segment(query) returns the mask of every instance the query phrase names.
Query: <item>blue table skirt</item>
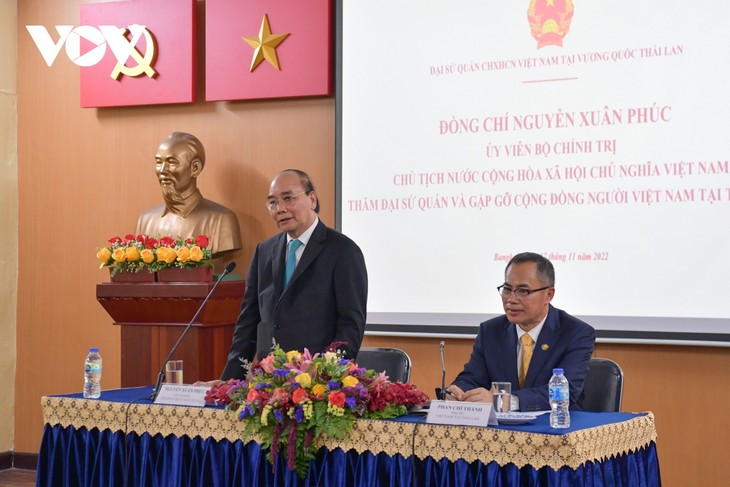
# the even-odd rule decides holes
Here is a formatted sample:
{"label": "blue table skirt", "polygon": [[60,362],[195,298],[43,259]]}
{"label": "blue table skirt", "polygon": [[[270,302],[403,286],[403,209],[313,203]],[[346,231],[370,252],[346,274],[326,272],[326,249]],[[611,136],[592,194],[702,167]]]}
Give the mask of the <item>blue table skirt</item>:
{"label": "blue table skirt", "polygon": [[636,452],[601,462],[590,462],[575,470],[565,467],[557,471],[547,467],[537,470],[530,467],[516,468],[512,463],[502,468],[494,462],[489,463],[425,459],[378,454],[320,450],[305,479],[300,479],[286,468],[286,463],[280,457],[274,470],[258,444],[205,439],[129,433],[92,430],[46,425],[42,442],[37,472],[37,486],[168,486],[402,486],[528,486],[532,485],[559,486],[660,486],[660,479],[655,443]]}

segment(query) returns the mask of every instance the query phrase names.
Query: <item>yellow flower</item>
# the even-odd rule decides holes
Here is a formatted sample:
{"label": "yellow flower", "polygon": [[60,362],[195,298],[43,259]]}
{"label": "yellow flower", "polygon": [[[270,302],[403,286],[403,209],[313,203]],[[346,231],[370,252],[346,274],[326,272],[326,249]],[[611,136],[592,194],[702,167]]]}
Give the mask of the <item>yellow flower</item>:
{"label": "yellow flower", "polygon": [[154,262],[155,258],[154,252],[150,249],[143,249],[140,253],[142,260],[147,264]]}
{"label": "yellow flower", "polygon": [[109,261],[112,255],[110,250],[108,248],[104,247],[98,251],[96,255],[99,260],[103,263],[105,263]]}
{"label": "yellow flower", "polygon": [[293,351],[286,352],[287,362],[290,363],[299,363],[301,360],[301,354],[300,352],[296,350],[291,350]]}
{"label": "yellow flower", "polygon": [[182,262],[186,262],[190,261],[190,249],[186,247],[182,247],[176,250],[176,252],[178,261]]}
{"label": "yellow flower", "polygon": [[311,376],[307,373],[299,373],[295,378],[296,382],[300,384],[303,388],[308,388],[311,384]]}
{"label": "yellow flower", "polygon": [[326,388],[324,384],[317,384],[313,386],[311,391],[313,395],[318,396],[323,396],[326,391]]}
{"label": "yellow flower", "polygon": [[344,415],[344,408],[339,407],[328,403],[327,408],[327,413],[336,416],[340,417]]}
{"label": "yellow flower", "polygon": [[125,262],[126,260],[125,249],[120,247],[113,250],[112,257],[116,262]]}
{"label": "yellow flower", "polygon": [[136,261],[140,259],[140,256],[139,249],[133,246],[131,246],[126,248],[125,253],[126,260],[132,262]]}
{"label": "yellow flower", "polygon": [[169,247],[161,247],[157,249],[158,260],[162,260],[169,264],[174,262],[177,257],[175,250]]}
{"label": "yellow flower", "polygon": [[305,419],[310,420],[313,416],[313,406],[312,401],[308,399],[302,406],[302,407],[304,414]]}
{"label": "yellow flower", "polygon": [[356,386],[359,382],[357,378],[353,376],[346,376],[343,380],[342,382],[344,387],[352,387]]}
{"label": "yellow flower", "polygon": [[190,248],[190,260],[194,262],[199,262],[203,259],[204,255],[202,250],[199,246],[195,245]]}
{"label": "yellow flower", "polygon": [[260,421],[261,425],[266,426],[268,423],[268,418],[270,411],[271,413],[272,408],[270,405],[266,405],[262,411],[260,417]]}

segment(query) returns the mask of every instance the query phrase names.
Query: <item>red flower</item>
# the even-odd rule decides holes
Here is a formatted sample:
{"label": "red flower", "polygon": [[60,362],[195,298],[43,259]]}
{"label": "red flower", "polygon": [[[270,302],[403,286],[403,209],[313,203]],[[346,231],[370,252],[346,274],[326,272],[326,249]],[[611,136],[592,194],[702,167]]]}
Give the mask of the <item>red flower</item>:
{"label": "red flower", "polygon": [[228,394],[229,390],[235,385],[239,384],[241,380],[235,379],[229,379],[227,382],[219,386],[215,385],[208,391],[206,393],[205,399],[206,403],[221,405],[227,405],[232,402]]}
{"label": "red flower", "polygon": [[292,397],[293,402],[297,404],[302,402],[308,398],[308,394],[307,393],[303,388],[298,388],[300,389],[297,389],[293,392]]}
{"label": "red flower", "polygon": [[408,407],[415,405],[421,405],[428,402],[428,397],[413,385],[398,382],[394,383],[381,383],[369,390],[370,394],[368,405],[368,410],[373,411],[383,411],[389,404],[402,405]]}
{"label": "red flower", "polygon": [[148,238],[145,243],[145,247],[148,249],[153,249],[158,245],[159,241],[153,238]]}
{"label": "red flower", "polygon": [[259,392],[261,400],[261,405],[264,406],[266,405],[270,402],[272,395],[264,390],[260,390]]}
{"label": "red flower", "polygon": [[330,404],[339,407],[344,407],[346,396],[342,391],[337,391],[329,393],[328,400]]}
{"label": "red flower", "polygon": [[285,389],[279,388],[277,387],[274,391],[272,395],[272,400],[279,404],[285,404],[289,399],[289,394]]}
{"label": "red flower", "polygon": [[111,246],[113,246],[122,242],[122,240],[120,237],[116,236],[117,237],[113,237],[107,242],[109,242]]}
{"label": "red flower", "polygon": [[132,234],[127,234],[124,239],[124,243],[127,244],[128,244],[135,241],[136,236]]}
{"label": "red flower", "polygon": [[192,245],[194,241],[193,240],[192,238],[189,238],[185,239],[185,244],[190,245]]}
{"label": "red flower", "polygon": [[140,243],[145,243],[148,237],[147,236],[147,235],[142,234],[135,236],[135,240]]}
{"label": "red flower", "polygon": [[199,247],[204,248],[208,247],[209,243],[209,239],[207,235],[200,235],[196,237],[196,242]]}
{"label": "red flower", "polygon": [[171,247],[175,245],[175,241],[176,240],[171,237],[167,236],[168,237],[162,237],[160,240],[160,244],[167,247]]}
{"label": "red flower", "polygon": [[250,389],[246,398],[246,402],[249,404],[255,404],[257,400],[261,397],[260,393],[255,389]]}

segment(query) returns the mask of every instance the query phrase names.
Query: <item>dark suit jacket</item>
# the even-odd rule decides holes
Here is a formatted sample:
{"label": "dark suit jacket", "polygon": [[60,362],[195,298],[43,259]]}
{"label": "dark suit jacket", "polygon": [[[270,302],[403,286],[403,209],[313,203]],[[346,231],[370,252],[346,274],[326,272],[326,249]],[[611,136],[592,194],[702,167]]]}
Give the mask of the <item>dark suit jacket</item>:
{"label": "dark suit jacket", "polygon": [[570,385],[570,409],[581,409],[584,381],[588,372],[589,361],[594,350],[595,338],[595,330],[588,324],[550,305],[548,315],[538,338],[528,370],[524,388],[520,389],[518,383],[517,348],[517,335],[514,324],[510,324],[504,314],[480,324],[480,328],[469,361],[453,383],[465,391],[480,387],[490,389],[492,381],[512,382],[512,394],[519,397],[520,411],[549,410],[548,391],[548,383],[552,375],[552,368],[563,368]]}
{"label": "dark suit jacket", "polygon": [[367,287],[367,273],[363,255],[358,246],[346,236],[327,227],[320,221],[315,228],[287,287],[283,289],[283,279],[287,238],[283,232],[257,245],[249,268],[241,312],[238,318],[230,351],[221,379],[244,378],[245,372],[241,365],[241,358],[251,361],[255,354],[261,359],[270,353],[273,339],[284,351],[309,349],[311,353],[321,352],[334,341],[343,341],[347,343],[339,347],[352,359],[356,356],[362,342],[366,317]]}

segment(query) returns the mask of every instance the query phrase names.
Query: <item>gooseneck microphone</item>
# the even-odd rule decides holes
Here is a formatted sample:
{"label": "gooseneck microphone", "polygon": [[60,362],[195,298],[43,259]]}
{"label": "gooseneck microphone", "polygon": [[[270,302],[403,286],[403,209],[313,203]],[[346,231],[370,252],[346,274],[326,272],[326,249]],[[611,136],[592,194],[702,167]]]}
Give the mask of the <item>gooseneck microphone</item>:
{"label": "gooseneck microphone", "polygon": [[441,388],[436,390],[436,395],[438,400],[445,400],[446,396],[445,379],[445,373],[444,350],[445,342],[440,340],[440,356],[442,375],[441,384]]}
{"label": "gooseneck microphone", "polygon": [[159,373],[153,394],[149,397],[154,402],[160,390],[164,378],[166,365],[177,350],[184,338],[203,309],[219,284],[227,274],[229,274],[236,266],[236,262],[232,262],[227,265],[225,269],[216,281],[201,304],[193,317],[187,325],[183,332],[168,354],[163,363]]}
{"label": "gooseneck microphone", "polygon": [[444,350],[445,342],[441,340],[440,345],[440,357],[442,372],[441,390],[442,394],[442,399],[445,399],[446,390],[445,385],[445,373],[446,375],[444,356]]}

